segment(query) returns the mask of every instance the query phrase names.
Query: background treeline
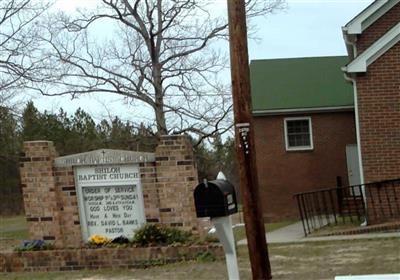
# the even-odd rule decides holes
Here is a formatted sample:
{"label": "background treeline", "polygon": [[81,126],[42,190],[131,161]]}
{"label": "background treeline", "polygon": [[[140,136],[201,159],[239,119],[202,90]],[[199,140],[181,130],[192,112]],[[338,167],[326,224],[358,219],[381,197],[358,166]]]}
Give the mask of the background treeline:
{"label": "background treeline", "polygon": [[[143,125],[123,121],[116,116],[109,120],[104,119],[96,123],[91,116],[80,108],[73,115],[69,115],[61,109],[58,113],[48,112],[39,112],[32,102],[28,102],[21,115],[14,114],[9,108],[0,107],[0,215],[21,213],[23,209],[22,197],[19,174],[19,159],[24,141],[43,140],[53,141],[60,156],[88,151],[103,148],[150,152],[154,151],[158,141],[157,137],[150,128]],[[194,148],[198,169],[200,182],[205,178],[210,180],[215,178],[218,171],[222,170],[231,182],[238,186],[237,165],[234,150],[234,141],[230,137],[224,142],[217,136],[211,144],[202,143]]]}

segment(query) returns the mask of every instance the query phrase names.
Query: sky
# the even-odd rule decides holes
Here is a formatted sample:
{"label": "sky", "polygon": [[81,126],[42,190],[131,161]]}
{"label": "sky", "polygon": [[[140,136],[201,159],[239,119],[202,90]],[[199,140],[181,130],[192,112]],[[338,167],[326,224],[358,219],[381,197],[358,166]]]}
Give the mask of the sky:
{"label": "sky", "polygon": [[[257,40],[249,40],[249,60],[260,59],[301,57],[346,55],[345,45],[343,40],[341,28],[373,1],[368,0],[287,0],[287,9],[268,16],[256,19],[253,23],[256,33]],[[87,96],[74,101],[68,97],[38,98],[34,99],[35,104],[41,111],[46,110],[57,112],[61,105],[67,112],[72,113],[80,107],[95,118],[100,119],[108,116],[114,112],[118,112],[119,116],[125,120],[137,121],[141,118],[149,118],[148,112],[144,111],[136,115],[138,119],[131,119],[130,108],[123,104],[117,97],[105,100],[100,100]],[[97,0],[59,0],[54,8],[68,12],[74,12],[78,7],[90,9],[95,4]],[[211,10],[222,13],[226,13],[226,0],[216,0]],[[228,82],[230,78],[227,74],[226,78]]]}

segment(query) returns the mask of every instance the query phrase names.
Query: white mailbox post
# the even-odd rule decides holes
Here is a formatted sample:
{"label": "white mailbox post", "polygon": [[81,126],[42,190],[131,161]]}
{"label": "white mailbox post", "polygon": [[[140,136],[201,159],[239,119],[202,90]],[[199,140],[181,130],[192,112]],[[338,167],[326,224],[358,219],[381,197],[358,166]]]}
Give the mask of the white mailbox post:
{"label": "white mailbox post", "polygon": [[235,188],[231,183],[227,181],[223,173],[220,172],[215,180],[209,182],[205,181],[197,186],[194,191],[194,197],[197,217],[210,217],[211,221],[214,225],[215,230],[219,239],[223,246],[225,252],[228,274],[230,280],[239,280],[239,274],[235,246],[235,242],[232,229],[231,215],[238,212],[237,205]]}

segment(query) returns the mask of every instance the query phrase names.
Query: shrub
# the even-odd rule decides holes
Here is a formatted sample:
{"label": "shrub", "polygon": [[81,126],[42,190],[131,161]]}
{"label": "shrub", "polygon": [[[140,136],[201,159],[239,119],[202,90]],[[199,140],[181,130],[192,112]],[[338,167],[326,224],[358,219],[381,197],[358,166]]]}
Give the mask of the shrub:
{"label": "shrub", "polygon": [[112,239],[111,243],[114,244],[127,244],[129,243],[129,239],[127,237],[123,236],[119,236],[117,237],[113,239]]}
{"label": "shrub", "polygon": [[16,246],[15,251],[21,252],[24,251],[30,251],[47,250],[51,249],[54,247],[50,244],[47,244],[45,241],[41,240],[25,240],[21,242],[21,243],[17,248]]}
{"label": "shrub", "polygon": [[216,235],[212,234],[208,234],[204,237],[204,241],[208,243],[216,243],[220,242],[218,237]]}
{"label": "shrub", "polygon": [[187,243],[191,238],[191,233],[180,230],[176,228],[168,227],[156,224],[147,224],[143,226],[143,227],[136,231],[132,242],[141,246],[158,245],[168,245],[176,243]]}

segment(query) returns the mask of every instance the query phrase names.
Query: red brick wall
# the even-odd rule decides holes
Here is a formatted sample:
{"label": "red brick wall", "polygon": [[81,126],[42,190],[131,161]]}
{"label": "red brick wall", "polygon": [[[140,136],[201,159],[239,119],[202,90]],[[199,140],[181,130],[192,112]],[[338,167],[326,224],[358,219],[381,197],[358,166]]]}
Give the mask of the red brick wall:
{"label": "red brick wall", "polygon": [[366,185],[367,203],[367,208],[368,224],[378,224],[386,222],[391,222],[400,221],[400,180],[394,180],[392,181],[388,181],[381,183],[375,183]]}
{"label": "red brick wall", "polygon": [[364,173],[365,182],[370,182],[388,179],[400,178],[400,43],[398,43],[389,50],[368,67],[367,73],[357,76],[357,87],[359,110],[361,144]]}
{"label": "red brick wall", "polygon": [[214,245],[188,246],[153,247],[139,248],[110,248],[88,249],[60,250],[35,251],[23,252],[8,252],[0,253],[0,273],[13,272],[52,271],[67,271],[87,269],[96,269],[141,268],[159,264],[163,264],[188,260],[195,260],[200,253],[209,252],[217,257],[217,259],[221,259],[223,255],[223,248],[218,244]]}
{"label": "red brick wall", "polygon": [[179,226],[186,230],[195,231],[199,231],[199,226],[200,220],[197,219],[194,202],[193,192],[198,183],[197,172],[195,165],[193,153],[193,148],[188,137],[176,135],[177,136],[161,136],[160,142],[155,151],[157,179],[155,184],[158,191],[159,204],[160,222],[172,226]]}
{"label": "red brick wall", "polygon": [[357,39],[357,53],[360,54],[382,36],[395,25],[400,22],[400,3],[397,3],[392,9],[366,29]]}
{"label": "red brick wall", "polygon": [[[254,118],[258,174],[264,217],[268,221],[281,220],[287,218],[298,218],[297,206],[293,197],[294,193],[336,186],[336,176],[342,176],[344,184],[347,184],[347,173],[345,149],[346,144],[356,144],[354,116],[354,112],[339,112],[335,113],[308,114],[303,116],[310,116],[312,123],[314,151],[293,151],[287,152],[285,148],[284,129],[284,116],[274,116],[258,117]],[[290,115],[290,117],[300,116],[302,115]]]}

